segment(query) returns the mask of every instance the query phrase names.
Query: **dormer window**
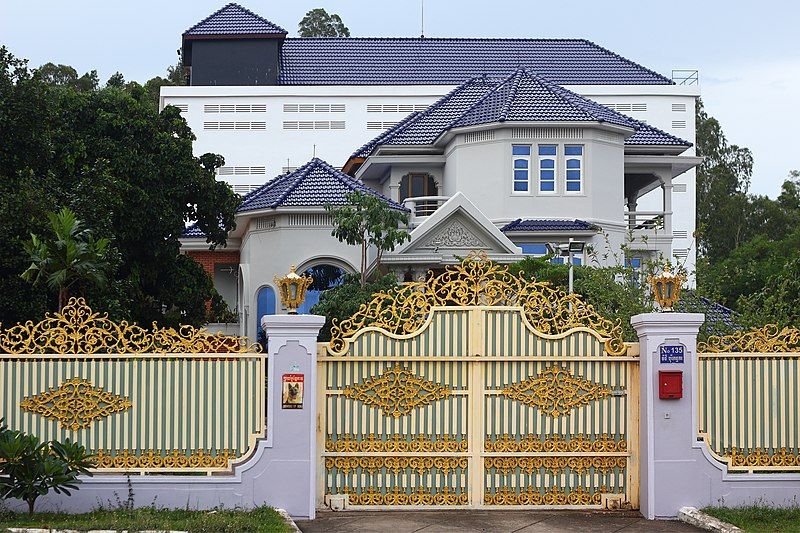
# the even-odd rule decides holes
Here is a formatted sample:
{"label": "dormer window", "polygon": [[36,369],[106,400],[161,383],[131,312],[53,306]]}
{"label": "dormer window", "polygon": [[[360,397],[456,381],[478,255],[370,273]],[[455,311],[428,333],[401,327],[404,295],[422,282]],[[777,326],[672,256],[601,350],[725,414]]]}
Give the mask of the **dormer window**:
{"label": "dormer window", "polygon": [[531,146],[527,145],[512,145],[513,172],[513,192],[517,194],[527,194],[530,190],[530,170]]}
{"label": "dormer window", "polygon": [[566,145],[564,148],[566,172],[566,193],[571,194],[581,193],[583,189],[582,184],[583,172],[583,146],[575,145]]}
{"label": "dormer window", "polygon": [[556,194],[556,169],[557,145],[538,145],[539,163],[539,192],[545,194]]}

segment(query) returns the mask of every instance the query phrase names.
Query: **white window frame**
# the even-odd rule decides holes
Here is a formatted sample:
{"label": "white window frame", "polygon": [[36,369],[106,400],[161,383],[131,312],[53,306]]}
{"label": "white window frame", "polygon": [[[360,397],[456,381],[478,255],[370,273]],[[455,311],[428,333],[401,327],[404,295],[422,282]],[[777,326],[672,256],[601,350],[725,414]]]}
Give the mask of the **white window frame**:
{"label": "white window frame", "polygon": [[[559,192],[558,167],[559,151],[559,144],[555,143],[545,143],[536,145],[537,157],[538,157],[537,174],[537,194],[550,196],[557,195]],[[552,170],[548,168],[542,168],[542,160],[553,160],[553,191],[543,191],[541,187],[542,181],[541,176],[542,170]],[[552,146],[556,148],[556,153],[553,155],[542,155],[539,153],[539,149],[544,146]]]}
{"label": "white window frame", "polygon": [[[512,179],[511,184],[511,189],[512,195],[530,195],[532,182],[531,175],[532,170],[531,166],[532,158],[531,154],[534,148],[532,145],[522,144],[512,144],[512,159],[511,165],[512,169],[511,175]],[[516,160],[523,160],[527,162],[527,180],[525,181],[527,188],[525,191],[517,191],[515,188],[515,184],[523,180],[516,180],[516,171],[521,169],[516,169],[514,165]],[[521,146],[529,148],[529,155],[514,155],[513,150],[517,146]]]}
{"label": "white window frame", "polygon": [[[565,144],[563,149],[564,155],[564,195],[585,195],[585,183],[584,174],[585,176],[584,162],[585,146],[577,144]],[[579,178],[578,182],[579,186],[579,191],[570,191],[567,186],[570,181],[568,178],[568,172],[576,169],[570,169],[568,166],[568,160],[578,160],[580,165],[579,172]],[[569,147],[581,147],[581,155],[567,155],[566,152]]]}

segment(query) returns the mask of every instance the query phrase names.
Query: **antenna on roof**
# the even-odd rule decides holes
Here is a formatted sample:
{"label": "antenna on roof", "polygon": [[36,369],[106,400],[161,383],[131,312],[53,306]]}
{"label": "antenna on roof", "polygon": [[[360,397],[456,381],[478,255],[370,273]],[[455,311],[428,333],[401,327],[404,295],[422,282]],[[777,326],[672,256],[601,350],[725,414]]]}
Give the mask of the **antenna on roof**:
{"label": "antenna on roof", "polygon": [[424,38],[424,0],[421,0],[421,33],[420,38]]}
{"label": "antenna on roof", "polygon": [[312,157],[313,158],[317,157],[316,156],[316,144],[313,144]]}

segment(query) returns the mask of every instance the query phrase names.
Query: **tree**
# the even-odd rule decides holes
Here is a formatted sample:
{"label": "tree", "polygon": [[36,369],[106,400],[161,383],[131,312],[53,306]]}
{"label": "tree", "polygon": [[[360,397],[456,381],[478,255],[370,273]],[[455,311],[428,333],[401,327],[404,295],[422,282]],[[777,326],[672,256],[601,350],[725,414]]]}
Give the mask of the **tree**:
{"label": "tree", "polygon": [[40,318],[53,294],[44,283],[35,287],[19,277],[31,263],[23,245],[32,232],[40,236],[46,232],[47,212],[69,207],[87,226],[113,242],[119,257],[113,258],[106,288],[86,287],[87,299],[95,309],[109,312],[112,317],[173,326],[178,321],[200,325],[205,307],[195,302],[213,300],[216,292],[207,282],[207,275],[180,257],[180,237],[188,221],[196,221],[208,237],[209,247],[224,246],[228,231],[234,228],[235,211],[240,200],[225,182],[216,180],[215,170],[225,162],[221,156],[209,153],[195,158],[192,148],[193,134],[178,109],[170,106],[160,113],[150,91],[136,83],[85,91],[66,85],[48,83],[0,46],[0,174],[0,221],[0,245],[4,251],[0,256],[0,322],[9,323]]}
{"label": "tree", "polygon": [[332,235],[340,241],[348,244],[361,246],[361,287],[366,285],[367,255],[369,246],[375,246],[377,250],[376,271],[380,266],[383,251],[392,251],[396,246],[405,242],[411,238],[408,232],[399,226],[408,226],[408,214],[404,211],[391,207],[383,200],[373,195],[355,191],[347,196],[348,204],[340,207],[325,205],[326,210],[332,215],[334,228]]}
{"label": "tree", "polygon": [[360,306],[369,302],[376,293],[387,291],[397,286],[397,280],[395,276],[390,274],[376,279],[371,282],[362,285],[360,276],[352,275],[346,275],[343,283],[322,292],[318,303],[311,309],[311,313],[327,317],[325,323],[320,331],[319,336],[319,341],[328,341],[331,337],[331,329],[334,319],[340,322],[351,317],[359,310]]}
{"label": "tree", "polygon": [[27,503],[30,517],[34,514],[36,500],[51,490],[58,494],[64,493],[69,496],[72,490],[78,490],[80,482],[79,475],[92,475],[89,470],[93,465],[91,458],[87,453],[85,447],[67,439],[63,444],[57,441],[41,442],[36,436],[10,430],[0,421],[0,498],[10,498],[21,499]]}
{"label": "tree", "polygon": [[307,12],[299,24],[298,33],[300,37],[350,37],[350,32],[338,14],[328,14],[326,10],[322,8],[316,8]]}
{"label": "tree", "polygon": [[36,70],[36,76],[46,83],[51,85],[69,87],[81,91],[92,91],[97,89],[99,85],[99,79],[96,69],[88,72],[79,77],[76,70],[70,66],[60,64],[46,63]]}
{"label": "tree", "polygon": [[29,255],[31,264],[20,276],[35,285],[44,282],[52,289],[57,290],[59,311],[68,303],[70,289],[75,285],[86,284],[102,287],[106,285],[109,265],[107,258],[109,251],[110,240],[106,238],[96,239],[92,231],[84,226],[71,210],[65,207],[57,213],[47,213],[53,235],[52,238],[42,239],[35,234],[31,234],[31,240],[25,243],[25,251]]}

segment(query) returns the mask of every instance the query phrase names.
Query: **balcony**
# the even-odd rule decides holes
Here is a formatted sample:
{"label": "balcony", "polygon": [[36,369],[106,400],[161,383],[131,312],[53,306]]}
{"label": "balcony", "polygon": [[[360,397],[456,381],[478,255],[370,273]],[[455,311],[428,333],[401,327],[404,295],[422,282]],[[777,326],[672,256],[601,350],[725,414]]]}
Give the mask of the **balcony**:
{"label": "balcony", "polygon": [[671,212],[667,211],[630,211],[626,210],[624,215],[629,233],[629,239],[631,243],[645,244],[649,241],[667,241],[671,242],[672,236]]}
{"label": "balcony", "polygon": [[420,196],[405,199],[402,204],[411,211],[410,224],[412,228],[417,226],[423,222],[426,218],[430,216],[441,206],[451,198],[444,196]]}

